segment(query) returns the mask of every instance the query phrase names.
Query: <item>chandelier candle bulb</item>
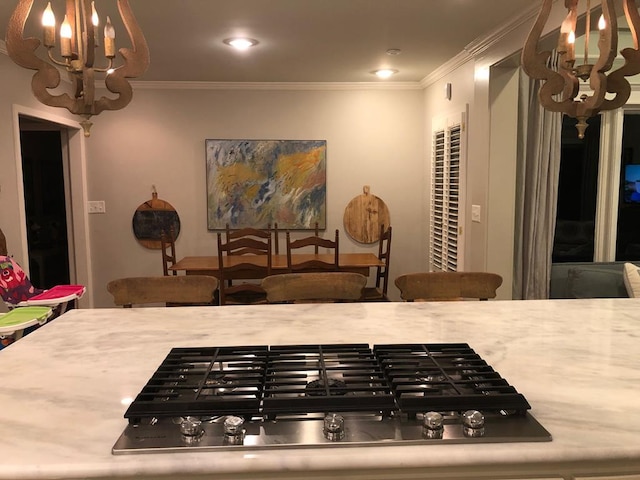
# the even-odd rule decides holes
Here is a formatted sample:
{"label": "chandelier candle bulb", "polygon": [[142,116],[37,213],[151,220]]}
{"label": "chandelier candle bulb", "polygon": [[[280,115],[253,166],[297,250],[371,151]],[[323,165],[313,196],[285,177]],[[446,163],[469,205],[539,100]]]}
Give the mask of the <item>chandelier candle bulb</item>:
{"label": "chandelier candle bulb", "polygon": [[55,44],[55,16],[52,9],[50,1],[43,13],[42,17],[43,33],[43,42],[46,47],[53,47]]}
{"label": "chandelier candle bulb", "polygon": [[93,27],[98,27],[99,23],[99,17],[96,10],[94,1],[93,0],[91,4],[92,14],[91,18],[92,20],[92,24],[95,26]]}
{"label": "chandelier candle bulb", "polygon": [[99,17],[95,7],[95,3],[93,0],[91,3],[91,12],[92,10],[91,18],[91,22],[93,26],[93,33],[94,43],[97,47],[98,43],[97,28],[99,25]]}
{"label": "chandelier candle bulb", "polygon": [[575,62],[575,33],[576,32],[572,31],[569,34],[569,40],[568,59],[572,61],[573,62]]}
{"label": "chandelier candle bulb", "polygon": [[104,46],[105,56],[108,58],[115,58],[115,30],[112,24],[109,16],[107,16],[106,23],[104,29]]}
{"label": "chandelier candle bulb", "polygon": [[61,56],[67,58],[71,58],[71,45],[72,31],[71,26],[67,19],[67,17],[65,14],[64,20],[61,26],[60,32],[61,48]]}

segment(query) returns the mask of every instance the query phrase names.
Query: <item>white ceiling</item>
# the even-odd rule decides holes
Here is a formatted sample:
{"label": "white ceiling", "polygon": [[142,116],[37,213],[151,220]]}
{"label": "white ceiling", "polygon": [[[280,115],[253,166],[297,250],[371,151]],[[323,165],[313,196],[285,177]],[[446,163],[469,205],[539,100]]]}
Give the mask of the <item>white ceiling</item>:
{"label": "white ceiling", "polygon": [[[419,82],[474,41],[532,12],[540,2],[529,0],[130,0],[130,4],[150,45],[151,65],[140,81],[248,82]],[[224,39],[238,34],[258,39],[259,45],[241,54],[222,43]],[[0,35],[4,38],[8,21],[17,0],[1,0],[0,5]],[[94,0],[103,22],[107,12],[115,19],[115,0]],[[369,72],[382,66],[400,70],[391,80],[379,80]],[[124,28],[116,23],[118,47],[129,47]],[[63,17],[64,0],[51,0],[59,23]],[[39,17],[47,0],[34,0],[31,17]],[[29,35],[42,38],[35,21]],[[396,56],[386,55],[386,50],[401,49],[402,53]]]}

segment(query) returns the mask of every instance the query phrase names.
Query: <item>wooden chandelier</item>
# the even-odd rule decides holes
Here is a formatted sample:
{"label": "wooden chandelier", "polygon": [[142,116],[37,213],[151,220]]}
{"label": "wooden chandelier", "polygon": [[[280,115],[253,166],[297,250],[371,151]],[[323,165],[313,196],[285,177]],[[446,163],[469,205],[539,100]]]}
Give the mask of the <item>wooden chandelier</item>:
{"label": "wooden chandelier", "polygon": [[[553,0],[542,0],[541,9],[523,48],[521,59],[523,69],[530,77],[544,81],[539,91],[539,100],[542,107],[550,111],[564,113],[578,120],[577,128],[579,138],[584,138],[584,133],[587,126],[586,120],[602,111],[613,110],[625,104],[631,94],[631,87],[626,77],[640,73],[640,53],[638,49],[638,34],[640,30],[640,18],[635,0],[623,0],[623,8],[633,41],[633,48],[625,48],[620,52],[625,61],[621,67],[607,74],[612,67],[618,48],[618,33],[617,18],[613,0],[601,0],[601,16],[598,25],[598,56],[594,63],[590,63],[588,47],[591,30],[591,13],[590,0],[586,1],[584,54],[581,59],[582,63],[576,61],[575,44],[579,0],[564,0],[565,6],[568,10],[568,14],[562,23],[556,49],[559,56],[559,63],[556,70],[547,64],[551,51],[538,52],[538,44],[551,10]],[[588,84],[591,94],[584,93],[580,94],[579,79]]]}
{"label": "wooden chandelier", "polygon": [[[47,61],[40,58],[36,52],[41,43],[37,38],[23,38],[25,24],[35,0],[19,0],[8,25],[6,40],[7,51],[13,61],[24,68],[37,70],[32,79],[32,89],[36,98],[45,105],[65,108],[74,114],[84,117],[81,123],[85,136],[89,137],[91,125],[90,117],[106,110],[118,110],[124,108],[132,99],[132,87],[126,79],[141,76],[149,66],[149,52],[145,38],[131,10],[128,0],[117,0],[118,11],[127,30],[133,49],[121,48],[119,52],[122,58],[122,65],[114,65],[115,53],[115,30],[108,16],[104,30],[104,65],[99,67],[94,64],[98,45],[96,30],[99,20],[92,0],[66,0],[66,15],[60,29],[60,43],[59,56],[53,51],[56,44],[55,18],[49,2],[43,16],[43,43],[47,50]],[[53,95],[47,90],[57,88],[61,81],[59,68],[67,70],[74,96],[65,93]],[[104,77],[105,88],[118,96],[114,98],[105,97],[95,98],[95,88],[96,77]]]}

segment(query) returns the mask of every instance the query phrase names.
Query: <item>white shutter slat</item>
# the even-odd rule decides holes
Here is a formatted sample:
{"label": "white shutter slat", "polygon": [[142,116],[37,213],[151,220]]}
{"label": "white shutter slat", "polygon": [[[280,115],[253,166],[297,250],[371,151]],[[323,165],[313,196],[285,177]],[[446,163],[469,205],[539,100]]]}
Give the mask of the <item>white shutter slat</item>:
{"label": "white shutter slat", "polygon": [[458,253],[458,226],[460,183],[461,126],[457,124],[434,132],[433,139],[433,148],[431,196],[429,265],[431,270],[457,271]]}

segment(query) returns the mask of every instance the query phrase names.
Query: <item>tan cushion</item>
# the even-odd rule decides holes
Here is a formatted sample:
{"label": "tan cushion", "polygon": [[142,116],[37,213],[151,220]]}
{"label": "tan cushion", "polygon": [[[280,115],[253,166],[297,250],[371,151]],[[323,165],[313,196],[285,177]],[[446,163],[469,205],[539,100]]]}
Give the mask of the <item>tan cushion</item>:
{"label": "tan cushion", "polygon": [[628,293],[629,297],[634,298],[640,298],[640,268],[632,263],[624,263],[623,275],[624,283]]}

